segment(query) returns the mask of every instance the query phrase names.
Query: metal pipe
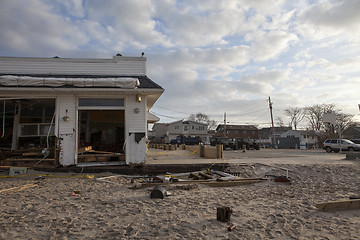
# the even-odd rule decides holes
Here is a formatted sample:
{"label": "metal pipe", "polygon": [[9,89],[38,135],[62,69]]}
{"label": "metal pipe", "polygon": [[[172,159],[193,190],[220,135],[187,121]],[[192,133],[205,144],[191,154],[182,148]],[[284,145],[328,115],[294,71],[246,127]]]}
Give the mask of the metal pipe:
{"label": "metal pipe", "polygon": [[6,103],[5,105],[6,100],[4,100],[3,111],[3,123],[2,134],[1,138],[3,138],[5,134],[5,109]]}

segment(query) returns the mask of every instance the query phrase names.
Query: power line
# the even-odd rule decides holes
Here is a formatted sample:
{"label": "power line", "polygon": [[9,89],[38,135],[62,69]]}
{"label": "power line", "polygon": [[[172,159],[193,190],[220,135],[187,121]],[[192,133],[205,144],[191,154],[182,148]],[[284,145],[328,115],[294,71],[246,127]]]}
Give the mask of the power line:
{"label": "power line", "polygon": [[183,112],[170,109],[158,106],[154,106],[154,107],[169,111],[176,112],[176,113],[180,113],[188,115],[192,115],[191,114]]}
{"label": "power line", "polygon": [[160,116],[173,119],[178,120],[183,118],[180,117],[172,117],[167,115],[156,113],[152,111],[149,113],[151,113],[157,116]]}

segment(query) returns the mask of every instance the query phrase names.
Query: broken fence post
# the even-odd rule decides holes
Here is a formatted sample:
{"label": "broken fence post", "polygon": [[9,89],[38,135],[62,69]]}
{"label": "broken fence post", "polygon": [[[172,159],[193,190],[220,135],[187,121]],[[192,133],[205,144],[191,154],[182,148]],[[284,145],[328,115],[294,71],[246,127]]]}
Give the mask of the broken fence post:
{"label": "broken fence post", "polygon": [[200,153],[200,157],[204,157],[205,155],[205,147],[201,142],[199,145]]}
{"label": "broken fence post", "polygon": [[216,144],[216,158],[221,159],[223,158],[223,146],[222,144],[218,144],[217,146]]}
{"label": "broken fence post", "polygon": [[230,207],[218,207],[217,210],[217,220],[224,222],[230,222],[231,218],[231,215],[233,211]]}

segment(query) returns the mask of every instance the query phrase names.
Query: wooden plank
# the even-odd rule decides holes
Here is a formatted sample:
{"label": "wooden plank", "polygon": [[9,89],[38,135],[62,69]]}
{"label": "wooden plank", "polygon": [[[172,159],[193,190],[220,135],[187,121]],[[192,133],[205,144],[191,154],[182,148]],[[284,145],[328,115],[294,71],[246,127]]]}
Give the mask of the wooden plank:
{"label": "wooden plank", "polygon": [[173,183],[168,182],[160,183],[141,183],[141,188],[150,187],[158,185],[162,185],[181,184],[187,184],[191,183],[204,184],[213,187],[219,187],[236,186],[254,183],[266,181],[268,180],[260,179],[236,179],[238,180],[223,181],[217,182],[219,181],[207,180],[191,180],[181,181]]}
{"label": "wooden plank", "polygon": [[32,187],[38,186],[38,184],[28,184],[24,185],[11,188],[0,190],[0,193],[11,191],[19,191]]}
{"label": "wooden plank", "polygon": [[40,161],[41,159],[42,163],[44,161],[54,161],[54,159],[46,158],[47,159],[37,158],[17,158],[9,159],[9,158],[5,160],[7,161],[13,162],[20,161]]}
{"label": "wooden plank", "polygon": [[121,156],[118,154],[114,153],[111,153],[107,154],[88,154],[78,155],[78,159],[82,158],[95,157],[106,157]]}
{"label": "wooden plank", "polygon": [[208,174],[204,173],[205,172],[200,172],[199,175],[200,175],[205,179],[213,179],[213,177]]}
{"label": "wooden plank", "polygon": [[316,204],[316,208],[323,211],[340,210],[355,209],[360,208],[360,199],[350,199],[352,200],[333,201],[326,202],[322,203]]}
{"label": "wooden plank", "polygon": [[0,165],[0,169],[10,170],[8,169],[11,169],[9,168],[13,166],[1,166]]}
{"label": "wooden plank", "polygon": [[219,181],[209,182],[203,182],[200,184],[204,184],[211,187],[228,187],[244,185],[256,183],[265,181],[267,180],[250,180],[246,181],[223,181],[217,182]]}
{"label": "wooden plank", "polygon": [[78,153],[81,153],[86,152],[92,150],[92,146],[88,146],[84,147],[80,147],[78,150]]}
{"label": "wooden plank", "polygon": [[39,156],[44,155],[40,152],[26,152],[28,153],[23,153],[22,156],[27,157],[35,156]]}

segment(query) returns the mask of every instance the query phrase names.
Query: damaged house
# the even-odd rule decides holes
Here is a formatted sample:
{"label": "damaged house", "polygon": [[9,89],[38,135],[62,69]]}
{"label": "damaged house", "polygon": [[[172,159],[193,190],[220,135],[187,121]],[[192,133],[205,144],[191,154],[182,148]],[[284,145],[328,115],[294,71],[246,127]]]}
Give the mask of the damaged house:
{"label": "damaged house", "polygon": [[148,112],[163,92],[163,88],[146,76],[146,57],[131,57],[115,56],[111,59],[34,58],[0,57],[0,106],[2,128],[0,138],[2,164],[13,164],[14,161],[38,163],[51,162],[52,164],[66,166],[73,165],[84,166],[94,164],[104,165],[141,164],[146,161],[146,142],[149,123],[154,123],[160,119]]}

